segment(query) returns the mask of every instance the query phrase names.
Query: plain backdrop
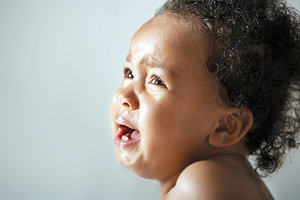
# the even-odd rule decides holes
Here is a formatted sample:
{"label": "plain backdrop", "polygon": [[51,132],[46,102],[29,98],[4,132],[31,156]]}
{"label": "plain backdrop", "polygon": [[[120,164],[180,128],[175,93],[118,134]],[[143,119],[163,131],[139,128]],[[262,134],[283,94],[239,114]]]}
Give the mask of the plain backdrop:
{"label": "plain backdrop", "polygon": [[[161,0],[55,0],[0,0],[0,200],[7,200],[146,200],[159,199],[159,188],[155,181],[142,179],[131,172],[119,166],[115,161],[113,139],[109,119],[109,103],[122,78],[122,66],[128,49],[130,38],[143,23],[152,17],[155,11],[165,1]],[[290,158],[279,172],[265,180],[276,199],[289,200],[300,199],[300,177],[299,173],[300,165],[300,150],[291,153]],[[300,5],[299,0],[289,1],[299,9]]]}

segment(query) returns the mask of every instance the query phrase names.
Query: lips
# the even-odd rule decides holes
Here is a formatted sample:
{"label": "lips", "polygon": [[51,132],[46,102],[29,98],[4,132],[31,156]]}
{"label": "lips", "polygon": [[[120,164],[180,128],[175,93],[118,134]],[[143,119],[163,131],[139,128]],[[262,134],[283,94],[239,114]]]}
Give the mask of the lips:
{"label": "lips", "polygon": [[118,134],[115,136],[115,140],[114,141],[116,146],[123,147],[131,146],[137,143],[141,138],[140,132],[138,130],[134,129],[132,125],[127,122],[122,118],[117,118],[116,122],[119,126],[118,130]]}

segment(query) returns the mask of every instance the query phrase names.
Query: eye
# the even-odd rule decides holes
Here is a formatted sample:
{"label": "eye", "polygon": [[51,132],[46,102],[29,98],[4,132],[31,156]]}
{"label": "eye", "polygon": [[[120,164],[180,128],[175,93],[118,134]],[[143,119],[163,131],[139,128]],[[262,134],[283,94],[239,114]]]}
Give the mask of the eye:
{"label": "eye", "polygon": [[151,82],[152,84],[166,87],[166,85],[158,76],[154,75],[153,75],[150,80],[150,84]]}
{"label": "eye", "polygon": [[133,73],[129,68],[125,68],[124,71],[124,78],[129,79],[133,79],[134,77]]}

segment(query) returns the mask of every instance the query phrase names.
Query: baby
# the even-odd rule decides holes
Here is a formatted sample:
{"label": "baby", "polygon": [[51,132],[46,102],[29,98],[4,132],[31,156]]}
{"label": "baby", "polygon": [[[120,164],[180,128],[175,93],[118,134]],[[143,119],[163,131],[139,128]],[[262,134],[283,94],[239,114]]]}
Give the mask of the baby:
{"label": "baby", "polygon": [[[282,0],[169,0],[158,13],[138,30],[132,39],[124,68],[124,79],[111,102],[111,118],[117,159],[120,164],[142,177],[157,180],[160,185],[162,199],[245,200],[264,200],[273,198],[259,176],[272,173],[279,168],[286,150],[297,147],[296,137],[299,132],[300,53],[300,27],[298,15],[292,8],[288,8]],[[256,167],[254,170],[247,159],[251,154],[256,160]]]}

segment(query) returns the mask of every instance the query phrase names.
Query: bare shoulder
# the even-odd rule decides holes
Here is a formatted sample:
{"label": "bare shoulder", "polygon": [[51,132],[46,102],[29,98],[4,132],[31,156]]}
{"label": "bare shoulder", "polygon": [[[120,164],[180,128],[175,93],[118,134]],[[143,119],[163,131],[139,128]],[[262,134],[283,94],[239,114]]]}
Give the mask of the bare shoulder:
{"label": "bare shoulder", "polygon": [[172,196],[177,198],[170,198],[173,199],[205,199],[209,200],[212,199],[216,200],[221,199],[226,199],[224,195],[228,195],[228,191],[232,188],[226,183],[231,181],[227,180],[228,177],[221,168],[218,162],[213,160],[206,160],[204,161],[199,161],[192,164],[185,168],[182,172],[178,178],[175,186],[172,192],[173,192]]}
{"label": "bare shoulder", "polygon": [[253,199],[268,199],[265,194],[262,198],[260,193],[256,190],[255,185],[253,188],[254,182],[239,170],[236,171],[232,165],[223,162],[219,160],[204,160],[193,163],[184,169],[178,178],[176,184],[170,193],[170,199],[195,199],[218,200],[232,200],[237,199],[242,200]]}

